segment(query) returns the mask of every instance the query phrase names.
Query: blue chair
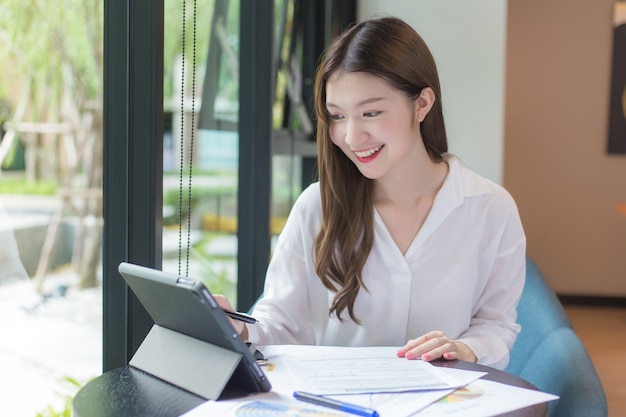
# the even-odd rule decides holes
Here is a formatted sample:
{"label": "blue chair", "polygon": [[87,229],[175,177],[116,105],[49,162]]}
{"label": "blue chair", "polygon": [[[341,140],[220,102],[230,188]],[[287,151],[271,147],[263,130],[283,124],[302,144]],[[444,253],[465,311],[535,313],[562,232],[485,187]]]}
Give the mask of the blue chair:
{"label": "blue chair", "polygon": [[511,353],[509,366],[504,370],[528,381],[542,391],[558,395],[560,399],[549,403],[549,413],[551,417],[604,417],[608,415],[608,407],[606,397],[600,380],[586,349],[576,334],[559,300],[534,262],[528,258],[527,263],[526,283],[518,308],[518,322],[522,327]]}

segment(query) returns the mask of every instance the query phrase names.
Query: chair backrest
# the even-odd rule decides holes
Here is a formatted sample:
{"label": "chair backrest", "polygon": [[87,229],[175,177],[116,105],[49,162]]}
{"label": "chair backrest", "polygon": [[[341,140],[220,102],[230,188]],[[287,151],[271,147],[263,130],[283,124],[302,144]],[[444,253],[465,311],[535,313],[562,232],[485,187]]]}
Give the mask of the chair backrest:
{"label": "chair backrest", "polygon": [[510,361],[506,371],[517,375],[527,364],[527,359],[547,336],[557,328],[572,327],[571,323],[564,310],[558,298],[545,279],[537,266],[531,259],[527,258],[525,286],[517,309],[518,315],[517,321],[522,329],[516,340],[515,344],[510,356]]}
{"label": "chair backrest", "polygon": [[526,380],[542,391],[558,395],[560,399],[549,404],[550,417],[604,417],[609,413],[605,394],[599,378],[586,349],[574,331],[562,305],[534,262],[528,258],[526,283],[518,310],[518,321],[522,327],[512,351],[510,363],[505,370]]}
{"label": "chair backrest", "polygon": [[572,329],[564,327],[556,330],[549,334],[531,355],[528,359],[528,364],[518,376],[530,382],[542,391],[559,395],[560,399],[549,403],[549,416],[554,417],[606,417],[608,413],[608,406],[602,385],[586,349]]}

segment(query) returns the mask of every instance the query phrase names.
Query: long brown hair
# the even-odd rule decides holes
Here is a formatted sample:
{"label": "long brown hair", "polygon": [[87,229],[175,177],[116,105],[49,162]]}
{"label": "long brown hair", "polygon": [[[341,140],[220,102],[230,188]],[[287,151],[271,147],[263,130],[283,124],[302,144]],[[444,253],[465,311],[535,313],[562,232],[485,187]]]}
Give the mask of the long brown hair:
{"label": "long brown hair", "polygon": [[363,22],[351,27],[336,39],[326,51],[317,70],[314,92],[317,123],[318,173],[321,193],[322,215],[322,226],[315,241],[315,269],[324,286],[336,293],[328,314],[334,313],[342,320],[341,314],[347,309],[351,320],[360,323],[354,312],[354,304],[361,286],[365,288],[362,279],[362,269],[372,249],[374,237],[373,181],[363,176],[353,162],[332,141],[329,134],[329,114],[326,107],[326,84],[330,77],[347,72],[365,72],[381,78],[413,100],[418,97],[423,88],[430,87],[435,93],[435,104],[419,127],[430,159],[439,162],[447,149],[447,141],[441,103],[441,92],[435,62],[426,44],[413,28],[401,20],[393,17],[384,17]]}

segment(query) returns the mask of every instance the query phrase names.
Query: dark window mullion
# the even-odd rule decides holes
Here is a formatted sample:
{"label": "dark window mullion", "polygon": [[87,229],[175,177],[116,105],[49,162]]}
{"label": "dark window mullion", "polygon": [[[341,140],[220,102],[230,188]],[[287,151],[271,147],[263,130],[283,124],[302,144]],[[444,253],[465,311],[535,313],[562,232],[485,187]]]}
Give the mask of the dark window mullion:
{"label": "dark window mullion", "polygon": [[273,79],[272,70],[273,56],[274,4],[273,0],[240,0],[240,74],[239,97],[239,171],[238,206],[238,308],[245,311],[251,306],[262,291],[265,274],[270,254],[270,208],[271,186],[272,142],[272,113]]}
{"label": "dark window mullion", "polygon": [[126,364],[145,336],[152,322],[140,303],[128,290],[117,270],[118,263],[125,261],[160,268],[162,253],[162,174],[163,110],[163,0],[129,0],[123,1],[105,0],[104,67],[104,163],[103,184],[104,194],[103,271],[103,370],[107,371]]}

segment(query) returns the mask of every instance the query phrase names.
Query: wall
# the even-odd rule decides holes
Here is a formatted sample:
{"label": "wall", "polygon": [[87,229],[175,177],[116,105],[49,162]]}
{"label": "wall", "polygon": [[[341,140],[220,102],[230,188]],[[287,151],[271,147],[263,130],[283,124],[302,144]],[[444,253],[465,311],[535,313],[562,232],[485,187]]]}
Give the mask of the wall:
{"label": "wall", "polygon": [[391,15],[402,17],[417,30],[429,46],[437,63],[442,87],[442,101],[446,120],[450,151],[456,154],[471,168],[498,183],[502,182],[504,107],[504,76],[506,21],[506,2],[501,0],[384,0],[359,0],[358,5],[358,20],[374,16]]}
{"label": "wall", "polygon": [[538,264],[555,290],[564,295],[625,297],[626,293],[626,216],[618,212],[618,204],[626,204],[626,156],[607,155],[606,150],[612,35],[612,0],[578,0],[574,1],[512,0],[508,1],[480,0],[359,0],[359,20],[376,15],[390,14],[403,17],[419,31],[431,48],[439,67],[451,150],[478,172],[504,185],[515,196],[528,237],[528,253]]}
{"label": "wall", "polygon": [[510,0],[508,11],[505,134],[504,183],[517,200],[528,237],[528,252],[537,262],[556,291],[562,294],[594,296],[626,296],[626,216],[618,212],[618,204],[626,202],[626,155],[610,156],[606,153],[612,38],[612,0],[580,0],[574,1]]}

